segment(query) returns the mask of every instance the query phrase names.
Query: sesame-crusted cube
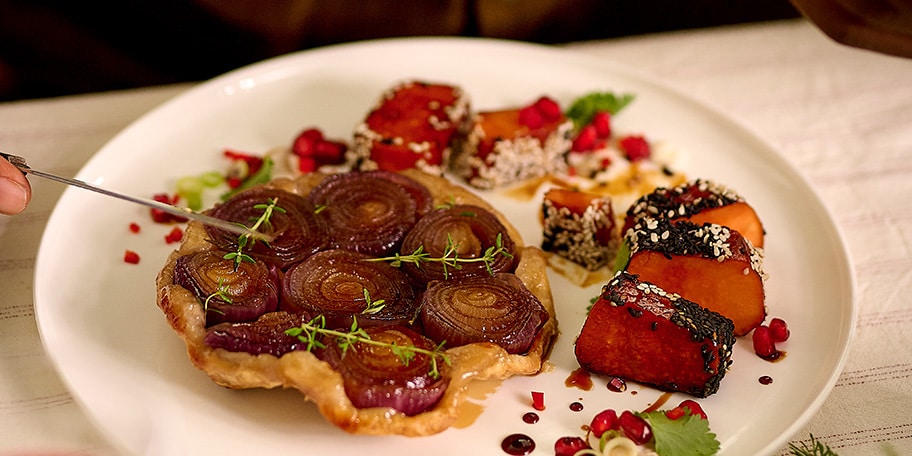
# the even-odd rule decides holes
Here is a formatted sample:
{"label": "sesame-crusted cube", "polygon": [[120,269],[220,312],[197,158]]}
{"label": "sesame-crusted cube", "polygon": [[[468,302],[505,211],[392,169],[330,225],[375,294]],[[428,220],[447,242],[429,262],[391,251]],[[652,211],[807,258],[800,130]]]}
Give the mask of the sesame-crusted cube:
{"label": "sesame-crusted cube", "polygon": [[620,241],[610,197],[602,195],[560,188],[552,188],[544,194],[542,206],[543,232],[542,249],[556,254],[582,266],[591,271],[599,269],[615,259]]}
{"label": "sesame-crusted cube", "polygon": [[625,379],[657,387],[663,390],[684,392],[699,397],[706,397],[718,391],[720,383],[731,364],[732,347],[735,341],[730,320],[695,303],[668,292],[653,284],[641,281],[634,275],[620,272],[604,286],[601,295],[593,305],[575,344],[575,354],[581,367],[591,372]]}
{"label": "sesame-crusted cube", "polygon": [[445,169],[454,144],[467,130],[470,117],[468,98],[460,87],[445,84],[416,81],[405,81],[397,84],[383,93],[378,105],[370,111],[365,120],[356,126],[352,146],[346,157],[349,164],[358,169],[396,171],[413,168],[432,174],[441,175]]}
{"label": "sesame-crusted cube", "polygon": [[571,146],[572,121],[560,114],[550,118],[536,117],[535,122],[527,122],[523,117],[524,109],[509,109],[505,110],[480,112],[474,116],[473,126],[466,140],[454,153],[451,169],[473,187],[484,189],[498,188],[527,179],[567,171],[566,156]]}
{"label": "sesame-crusted cube", "polygon": [[763,259],[762,251],[757,249],[738,232],[727,227],[709,223],[699,225],[683,220],[656,219],[647,217],[641,219],[625,234],[624,239],[629,251],[629,259],[625,269],[629,273],[638,275],[641,280],[653,283],[670,292],[676,293],[732,320],[735,336],[743,336],[762,323],[766,316],[764,283],[766,274],[762,267]]}
{"label": "sesame-crusted cube", "polygon": [[733,190],[719,183],[703,179],[698,179],[670,188],[659,188],[635,201],[628,210],[622,233],[634,225],[637,220],[643,217],[678,219],[687,220],[697,224],[712,223],[726,226],[739,232],[757,248],[763,248],[765,232],[758,215],[742,196]]}

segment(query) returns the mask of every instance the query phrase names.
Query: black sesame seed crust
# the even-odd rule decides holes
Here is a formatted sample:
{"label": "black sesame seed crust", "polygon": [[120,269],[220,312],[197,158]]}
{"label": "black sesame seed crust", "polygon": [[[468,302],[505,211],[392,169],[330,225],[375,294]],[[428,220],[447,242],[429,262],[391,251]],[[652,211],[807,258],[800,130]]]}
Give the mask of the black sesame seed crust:
{"label": "black sesame seed crust", "polygon": [[695,180],[672,188],[660,188],[638,199],[627,211],[628,217],[638,218],[643,217],[663,217],[672,218],[689,217],[706,210],[744,201],[741,196],[726,186],[704,179]]}
{"label": "black sesame seed crust", "polygon": [[643,217],[625,233],[624,239],[629,249],[631,259],[638,251],[653,251],[661,253],[670,260],[675,256],[697,256],[716,260],[720,262],[730,259],[738,254],[745,255],[750,259],[751,269],[766,280],[767,275],[763,267],[763,252],[746,242],[738,243],[734,251],[730,242],[732,230],[722,225],[707,223],[699,225],[683,220],[674,220]]}
{"label": "black sesame seed crust", "polygon": [[596,270],[608,264],[617,253],[619,243],[616,236],[612,236],[612,241],[607,245],[601,244],[596,238],[596,233],[601,229],[612,226],[614,222],[609,198],[604,197],[589,206],[583,214],[573,213],[568,208],[555,206],[553,202],[545,198],[542,205],[542,210],[544,222],[543,231],[542,250],[555,253],[576,263],[591,271]]}
{"label": "black sesame seed crust", "polygon": [[[707,309],[674,293],[670,293],[653,284],[646,282],[640,282],[637,276],[621,271],[603,287],[602,297],[615,307],[629,306],[627,311],[635,318],[645,312],[649,312],[676,325],[689,331],[691,340],[699,344],[705,372],[710,375],[701,389],[687,392],[700,397],[706,397],[718,391],[720,383],[732,363],[731,358],[735,338],[733,334],[734,325],[731,320],[717,313]],[[673,388],[669,385],[655,385],[667,389],[678,390],[677,385]],[[718,368],[713,368],[713,362],[719,360]],[[658,324],[653,324],[654,331]]]}

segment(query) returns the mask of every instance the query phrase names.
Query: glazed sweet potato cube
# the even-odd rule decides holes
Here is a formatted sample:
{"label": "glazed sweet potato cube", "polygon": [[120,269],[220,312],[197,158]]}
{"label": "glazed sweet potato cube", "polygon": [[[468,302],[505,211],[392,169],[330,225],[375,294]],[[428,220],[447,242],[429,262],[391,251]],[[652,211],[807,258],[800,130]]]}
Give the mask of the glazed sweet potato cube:
{"label": "glazed sweet potato cube", "polygon": [[664,390],[684,392],[699,397],[706,397],[716,392],[731,363],[732,348],[735,341],[732,331],[733,325],[729,319],[649,283],[640,281],[635,275],[619,272],[603,289],[601,295],[593,305],[575,344],[575,354],[580,366],[591,372],[618,377],[657,387]]}
{"label": "glazed sweet potato cube", "polygon": [[740,233],[758,248],[763,248],[765,231],[757,214],[741,195],[718,183],[702,179],[698,179],[672,188],[660,188],[638,199],[628,210],[622,233],[626,232],[641,217],[665,218],[686,220],[697,224],[712,223],[728,227]]}
{"label": "glazed sweet potato cube", "polygon": [[469,102],[461,88],[449,85],[416,81],[408,81],[396,85],[384,93],[379,103],[355,129],[353,144],[349,160],[362,170],[376,169],[398,171],[410,168],[416,168],[432,174],[442,174],[454,143],[465,131],[469,117]]}
{"label": "glazed sweet potato cube", "polygon": [[455,153],[451,167],[455,173],[463,178],[472,186],[483,189],[497,188],[524,180],[566,170],[566,156],[572,144],[569,138],[573,123],[558,111],[554,117],[537,117],[533,123],[523,117],[533,106],[524,108],[481,112],[477,113],[467,139]]}
{"label": "glazed sweet potato cube", "polygon": [[626,271],[639,276],[641,280],[653,283],[669,292],[673,292],[725,316],[733,321],[735,336],[743,336],[762,323],[766,316],[764,282],[766,275],[762,268],[762,253],[754,247],[737,232],[721,225],[711,224],[698,225],[685,221],[643,218],[628,231],[624,238],[630,253]]}
{"label": "glazed sweet potato cube", "polygon": [[542,206],[543,232],[542,249],[559,255],[584,267],[588,270],[595,270],[604,266],[615,258],[620,240],[610,199],[608,196],[560,188],[552,188],[545,193]]}

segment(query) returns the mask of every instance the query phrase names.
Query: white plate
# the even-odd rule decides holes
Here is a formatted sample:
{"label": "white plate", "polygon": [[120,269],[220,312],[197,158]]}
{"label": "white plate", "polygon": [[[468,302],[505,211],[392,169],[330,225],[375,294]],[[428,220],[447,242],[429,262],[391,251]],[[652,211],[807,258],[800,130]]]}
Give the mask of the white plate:
{"label": "white plate", "polygon": [[[679,153],[678,167],[693,177],[711,178],[736,188],[759,211],[767,230],[768,307],[771,315],[784,318],[793,330],[784,361],[765,363],[752,353],[749,338],[736,343],[733,366],[718,393],[702,401],[725,454],[762,454],[777,451],[807,422],[829,393],[844,363],[855,316],[853,278],[842,239],[831,218],[810,186],[776,151],[743,126],[660,83],[622,67],[549,47],[476,39],[402,39],[344,45],[295,54],[239,69],[203,84],[152,111],[113,139],[78,173],[80,179],[135,195],[149,195],[170,188],[176,178],[218,168],[223,147],[259,152],[289,142],[302,127],[317,125],[335,137],[347,137],[384,89],[401,79],[418,78],[462,85],[477,109],[521,105],[547,93],[565,103],[584,92],[603,90],[635,93],[636,101],[614,119],[617,131],[641,132],[672,145]],[[38,325],[50,356],[75,397],[115,445],[127,453],[155,455],[206,454],[442,454],[503,454],[499,444],[506,435],[522,431],[537,441],[539,455],[553,454],[553,443],[563,435],[583,435],[580,427],[602,408],[643,409],[660,397],[659,391],[631,384],[626,393],[611,393],[599,377],[591,391],[565,387],[564,380],[577,365],[571,351],[590,299],[600,287],[578,288],[557,275],[551,275],[562,333],[552,354],[553,371],[479,388],[477,406],[467,407],[463,424],[435,436],[420,438],[350,436],[326,423],[296,391],[230,391],[217,386],[189,363],[184,348],[155,304],[154,278],[171,248],[162,239],[168,228],[149,223],[146,210],[76,189],[66,190],[50,220],[37,258],[35,288]],[[540,242],[535,203],[490,197],[521,229],[528,244]],[[545,391],[547,407],[537,425],[523,423],[532,390]],[[142,261],[134,267],[121,261],[125,248],[139,251]],[[126,227],[134,220],[143,223],[143,234],[131,234]],[[586,406],[582,412],[569,411],[574,400]],[[757,378],[768,374],[775,381],[762,386]],[[684,398],[676,395],[667,402],[670,407]]]}

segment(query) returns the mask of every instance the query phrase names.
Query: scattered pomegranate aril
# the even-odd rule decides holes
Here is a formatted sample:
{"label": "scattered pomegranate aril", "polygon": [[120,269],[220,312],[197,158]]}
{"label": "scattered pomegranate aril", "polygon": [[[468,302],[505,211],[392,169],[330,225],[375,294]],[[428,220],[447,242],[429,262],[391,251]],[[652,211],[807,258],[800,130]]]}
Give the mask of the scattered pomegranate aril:
{"label": "scattered pomegranate aril", "polygon": [[688,399],[683,401],[679,404],[677,408],[684,409],[685,408],[689,409],[691,415],[698,416],[704,420],[708,419],[706,414],[699,403],[693,400]]}
{"label": "scattered pomegranate aril", "polygon": [[790,333],[786,322],[779,318],[772,318],[768,326],[770,333],[771,339],[776,343],[780,342],[784,342],[788,340]]}
{"label": "scattered pomegranate aril", "polygon": [[251,154],[230,149],[226,149],[222,152],[224,156],[233,162],[244,162],[247,167],[247,175],[254,174],[259,170],[263,163],[263,158]]}
{"label": "scattered pomegranate aril", "polygon": [[234,189],[238,187],[242,184],[243,180],[241,178],[237,177],[227,177],[226,180],[226,184],[227,184],[229,188]]}
{"label": "scattered pomegranate aril", "polygon": [[520,109],[519,114],[518,123],[532,129],[540,128],[544,123],[544,117],[540,111],[533,105]]}
{"label": "scattered pomegranate aril", "polygon": [[754,350],[757,355],[763,358],[767,358],[774,357],[777,352],[777,350],[771,336],[769,326],[761,325],[754,329],[752,336],[752,341]]}
{"label": "scattered pomegranate aril", "polygon": [[137,223],[134,222],[130,223],[129,228],[130,232],[138,234],[139,232],[140,234],[141,229],[140,225]]}
{"label": "scattered pomegranate aril", "polygon": [[123,259],[124,262],[130,264],[138,264],[140,260],[139,254],[136,252],[129,249],[125,251]]}
{"label": "scattered pomegranate aril", "polygon": [[686,414],[686,410],[680,406],[671,409],[664,412],[664,413],[667,418],[671,420],[676,420],[682,418]]}
{"label": "scattered pomegranate aril", "polygon": [[317,167],[317,161],[312,157],[298,157],[298,170],[303,173],[308,173],[316,171]]}
{"label": "scattered pomegranate aril", "polygon": [[535,410],[542,411],[545,409],[544,398],[544,393],[537,391],[531,391],[532,401],[532,406]]}
{"label": "scattered pomegranate aril", "polygon": [[619,144],[620,147],[628,159],[633,162],[650,158],[651,153],[651,149],[649,144],[643,136],[639,135],[631,135],[620,139]]}
{"label": "scattered pomegranate aril", "polygon": [[590,424],[590,430],[595,437],[600,438],[604,432],[611,430],[619,430],[620,428],[619,418],[615,410],[611,409],[607,409],[594,416]]}
{"label": "scattered pomegranate aril", "polygon": [[633,441],[636,445],[643,445],[651,441],[653,437],[651,426],[641,417],[626,409],[619,417],[619,425],[625,436]]}
{"label": "scattered pomegranate aril", "polygon": [[581,450],[588,449],[590,448],[589,443],[580,437],[572,436],[566,436],[560,438],[556,441],[554,446],[555,456],[572,456]]}
{"label": "scattered pomegranate aril", "polygon": [[595,127],[591,125],[587,125],[582,128],[572,144],[571,150],[577,152],[591,151],[595,147],[598,136]]}
{"label": "scattered pomegranate aril", "polygon": [[179,227],[175,226],[165,237],[165,242],[169,244],[174,243],[180,242],[183,237],[183,230]]}
{"label": "scattered pomegranate aril", "polygon": [[594,114],[590,123],[596,130],[598,137],[603,139],[610,137],[611,133],[610,113],[606,111],[599,111]]}
{"label": "scattered pomegranate aril", "polygon": [[[163,224],[172,223],[178,223],[187,222],[186,218],[173,215],[158,209],[153,208],[149,211],[154,222]],[[153,200],[163,204],[174,205],[178,202],[179,198],[176,194],[172,197],[164,193],[160,193],[153,195]]]}
{"label": "scattered pomegranate aril", "polygon": [[562,111],[559,104],[551,98],[546,96],[542,96],[533,105],[545,120],[552,121],[559,119],[562,115]]}

